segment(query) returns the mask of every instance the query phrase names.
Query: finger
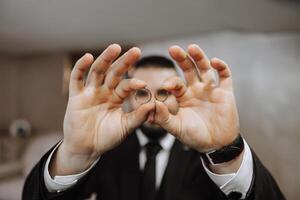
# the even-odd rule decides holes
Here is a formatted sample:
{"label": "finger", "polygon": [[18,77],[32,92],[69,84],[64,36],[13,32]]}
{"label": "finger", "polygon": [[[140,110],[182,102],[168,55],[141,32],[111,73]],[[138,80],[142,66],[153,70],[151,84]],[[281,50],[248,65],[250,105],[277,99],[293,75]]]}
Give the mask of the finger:
{"label": "finger", "polygon": [[183,71],[185,78],[189,86],[199,81],[197,69],[196,69],[194,64],[190,57],[188,55],[183,49],[178,46],[175,45],[169,48],[169,52],[171,56],[177,63]]}
{"label": "finger", "polygon": [[84,77],[85,73],[90,66],[93,62],[93,57],[91,54],[87,53],[79,59],[76,63],[71,73],[70,81],[69,90],[70,95],[74,95],[80,92],[84,86]]}
{"label": "finger", "polygon": [[115,90],[113,97],[113,101],[116,103],[122,103],[126,97],[127,98],[130,94],[130,93],[136,90],[144,88],[146,85],[146,83],[144,81],[136,79],[123,79],[118,85]]}
{"label": "finger", "polygon": [[178,137],[178,134],[180,133],[181,127],[179,126],[181,126],[179,118],[177,116],[173,115],[169,112],[168,107],[163,103],[159,101],[156,101],[155,104],[155,114],[154,119],[155,123],[159,124],[160,126],[176,137]]}
{"label": "finger", "polygon": [[212,67],[217,70],[219,77],[219,83],[221,88],[226,89],[231,89],[232,87],[232,79],[230,70],[228,66],[225,62],[220,59],[216,58],[212,58],[210,62]]}
{"label": "finger", "polygon": [[129,50],[123,55],[119,58],[112,64],[111,69],[108,73],[105,79],[105,83],[104,84],[108,86],[109,89],[114,89],[118,84],[121,81],[122,77],[129,68],[140,58],[141,52],[139,48],[135,47],[134,47]]}
{"label": "finger", "polygon": [[206,76],[205,80],[207,81],[204,81],[204,88],[202,89],[209,91],[209,90],[213,90],[217,85],[217,80],[214,79],[215,75],[214,76],[214,71],[210,70],[206,73],[205,78]]}
{"label": "finger", "polygon": [[170,92],[178,99],[179,99],[183,96],[184,96],[187,90],[187,88],[183,80],[178,77],[171,77],[164,82],[162,88]]}
{"label": "finger", "polygon": [[155,109],[155,104],[154,102],[150,102],[145,104],[140,105],[137,109],[129,113],[124,114],[125,118],[126,130],[128,133],[130,132],[142,124],[147,118],[149,113]]}
{"label": "finger", "polygon": [[106,72],[107,70],[115,59],[120,55],[121,51],[121,47],[117,44],[113,44],[109,46],[102,52],[102,53],[95,61],[92,65],[90,70],[88,76],[87,80],[86,85],[95,87],[99,87],[102,83]]}
{"label": "finger", "polygon": [[210,60],[207,57],[205,53],[198,45],[194,44],[190,45],[189,44],[188,51],[189,55],[191,56],[195,63],[200,73],[200,78],[202,82],[206,83],[210,82],[212,78],[210,73],[209,72],[211,68],[210,64]]}

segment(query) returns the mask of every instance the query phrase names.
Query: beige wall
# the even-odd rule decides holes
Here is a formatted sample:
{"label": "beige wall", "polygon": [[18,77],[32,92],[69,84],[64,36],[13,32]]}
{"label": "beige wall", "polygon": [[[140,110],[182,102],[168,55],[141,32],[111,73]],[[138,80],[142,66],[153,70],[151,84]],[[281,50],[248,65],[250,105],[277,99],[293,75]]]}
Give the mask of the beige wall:
{"label": "beige wall", "polygon": [[55,54],[48,54],[46,55],[39,55],[18,57],[8,56],[0,56],[0,89],[1,93],[0,104],[0,129],[7,129],[12,120],[19,118],[25,118],[31,123],[34,131],[39,133],[42,132],[62,129],[62,123],[66,102],[61,92],[62,84],[62,71],[63,55]]}
{"label": "beige wall", "polygon": [[1,56],[0,59],[0,92],[1,96],[0,101],[0,128],[3,129],[7,128],[8,124],[18,115],[17,106],[17,82],[16,84],[17,77],[17,68],[18,64],[15,58]]}

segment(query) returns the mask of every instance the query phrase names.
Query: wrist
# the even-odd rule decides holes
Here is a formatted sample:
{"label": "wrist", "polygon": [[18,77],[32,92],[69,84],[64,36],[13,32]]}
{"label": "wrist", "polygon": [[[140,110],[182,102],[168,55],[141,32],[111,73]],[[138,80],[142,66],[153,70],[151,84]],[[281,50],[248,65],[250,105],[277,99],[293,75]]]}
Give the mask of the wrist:
{"label": "wrist", "polygon": [[60,146],[58,148],[54,153],[49,165],[49,170],[51,177],[57,176],[61,176],[80,173],[87,169],[96,161],[99,156],[100,155],[92,154],[87,154],[73,153],[69,151],[65,143],[63,141]]}
{"label": "wrist", "polygon": [[242,163],[244,155],[244,149],[237,157],[229,161],[224,163],[216,164],[205,163],[206,165],[210,170],[211,171],[216,174],[226,174],[237,173]]}
{"label": "wrist", "polygon": [[208,151],[210,152],[201,153],[201,156],[206,163],[208,164],[215,165],[227,163],[239,157],[239,155],[243,152],[244,148],[244,143],[243,139],[239,133],[238,135],[234,141],[233,141],[229,144],[219,149]]}

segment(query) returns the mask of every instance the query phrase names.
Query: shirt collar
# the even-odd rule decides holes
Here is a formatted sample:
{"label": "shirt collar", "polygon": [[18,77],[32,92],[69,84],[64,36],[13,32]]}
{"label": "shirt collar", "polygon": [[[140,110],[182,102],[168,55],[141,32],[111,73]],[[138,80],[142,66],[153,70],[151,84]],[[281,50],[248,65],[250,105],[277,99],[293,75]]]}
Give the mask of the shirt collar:
{"label": "shirt collar", "polygon": [[[175,137],[172,135],[168,133],[165,136],[159,140],[159,142],[161,146],[164,150],[169,150],[171,149],[173,144],[175,140]],[[143,147],[149,142],[149,139],[145,136],[141,130],[142,129],[138,129],[137,128],[136,133],[140,146]]]}

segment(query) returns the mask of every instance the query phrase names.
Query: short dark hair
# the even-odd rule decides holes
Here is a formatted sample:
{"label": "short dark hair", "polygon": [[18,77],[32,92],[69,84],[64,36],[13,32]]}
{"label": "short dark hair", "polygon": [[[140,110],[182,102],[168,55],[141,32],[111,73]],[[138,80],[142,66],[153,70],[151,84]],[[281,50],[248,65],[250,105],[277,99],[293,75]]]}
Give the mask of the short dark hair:
{"label": "short dark hair", "polygon": [[136,62],[134,66],[136,69],[141,68],[151,67],[155,67],[170,68],[175,69],[175,65],[173,61],[170,59],[163,56],[157,55],[150,55],[152,56],[147,56],[142,58],[138,61]]}

